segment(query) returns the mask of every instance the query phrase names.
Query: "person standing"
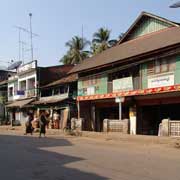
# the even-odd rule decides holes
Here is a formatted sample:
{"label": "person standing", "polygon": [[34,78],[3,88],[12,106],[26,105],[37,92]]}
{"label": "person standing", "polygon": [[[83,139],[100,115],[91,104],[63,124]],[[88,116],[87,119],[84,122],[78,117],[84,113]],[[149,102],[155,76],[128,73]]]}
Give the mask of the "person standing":
{"label": "person standing", "polygon": [[43,133],[45,138],[46,130],[46,123],[47,125],[46,115],[45,111],[42,111],[40,117],[39,121],[40,131],[40,132],[39,136],[40,138]]}
{"label": "person standing", "polygon": [[28,114],[27,121],[25,125],[26,126],[26,130],[25,134],[26,136],[29,132],[32,136],[33,130],[32,124],[33,118],[33,114],[29,112]]}

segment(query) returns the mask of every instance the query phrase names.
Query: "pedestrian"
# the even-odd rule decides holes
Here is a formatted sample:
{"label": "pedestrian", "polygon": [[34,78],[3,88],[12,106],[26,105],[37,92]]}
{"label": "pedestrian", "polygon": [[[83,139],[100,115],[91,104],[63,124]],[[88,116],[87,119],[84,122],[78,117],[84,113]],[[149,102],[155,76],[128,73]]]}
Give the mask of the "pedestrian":
{"label": "pedestrian", "polygon": [[33,118],[33,114],[29,112],[27,115],[28,115],[26,123],[25,122],[26,130],[25,134],[26,136],[29,132],[32,136],[33,130],[32,124]]}
{"label": "pedestrian", "polygon": [[46,118],[46,114],[44,110],[42,111],[41,111],[39,120],[40,132],[39,137],[41,137],[41,133],[42,135],[43,133],[45,138],[46,130],[47,121]]}

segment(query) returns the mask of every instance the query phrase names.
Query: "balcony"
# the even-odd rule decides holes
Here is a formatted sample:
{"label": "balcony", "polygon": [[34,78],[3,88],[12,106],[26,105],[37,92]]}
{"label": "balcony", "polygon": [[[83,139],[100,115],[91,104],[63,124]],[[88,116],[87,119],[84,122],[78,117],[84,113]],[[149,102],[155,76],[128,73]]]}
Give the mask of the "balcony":
{"label": "balcony", "polygon": [[27,90],[20,90],[14,91],[14,95],[9,95],[8,97],[8,101],[18,100],[27,98],[36,97],[37,95],[37,89],[31,89]]}

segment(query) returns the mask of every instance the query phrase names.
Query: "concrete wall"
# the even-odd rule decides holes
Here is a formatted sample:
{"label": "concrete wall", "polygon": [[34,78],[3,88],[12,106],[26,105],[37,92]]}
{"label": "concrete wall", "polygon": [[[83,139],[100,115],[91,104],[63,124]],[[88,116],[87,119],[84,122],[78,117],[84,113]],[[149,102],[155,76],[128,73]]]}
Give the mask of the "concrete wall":
{"label": "concrete wall", "polygon": [[128,134],[129,132],[129,121],[128,119],[120,120],[104,119],[103,124],[103,131],[106,132],[119,132],[124,134]]}

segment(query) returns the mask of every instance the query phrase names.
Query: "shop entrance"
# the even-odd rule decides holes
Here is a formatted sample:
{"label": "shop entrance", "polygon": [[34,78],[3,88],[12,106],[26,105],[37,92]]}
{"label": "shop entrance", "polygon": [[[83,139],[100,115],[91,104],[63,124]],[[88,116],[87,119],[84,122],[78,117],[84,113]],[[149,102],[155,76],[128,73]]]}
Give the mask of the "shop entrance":
{"label": "shop entrance", "polygon": [[[95,131],[102,132],[103,130],[103,123],[104,119],[120,120],[119,119],[119,106],[116,104],[115,103],[116,106],[109,107],[99,108],[96,109],[96,113],[95,126]],[[125,106],[122,106],[122,119],[129,118],[129,107]]]}
{"label": "shop entrance", "polygon": [[180,104],[164,104],[162,105],[144,106],[140,107],[138,112],[137,127],[137,132],[138,134],[147,135],[158,135],[159,127],[159,125],[163,119],[167,119],[168,118],[171,120],[180,120]]}
{"label": "shop entrance", "polygon": [[102,132],[103,130],[103,120],[106,119],[119,119],[119,110],[117,106],[109,108],[105,107],[107,108],[98,108],[96,111],[95,127],[95,131]]}

